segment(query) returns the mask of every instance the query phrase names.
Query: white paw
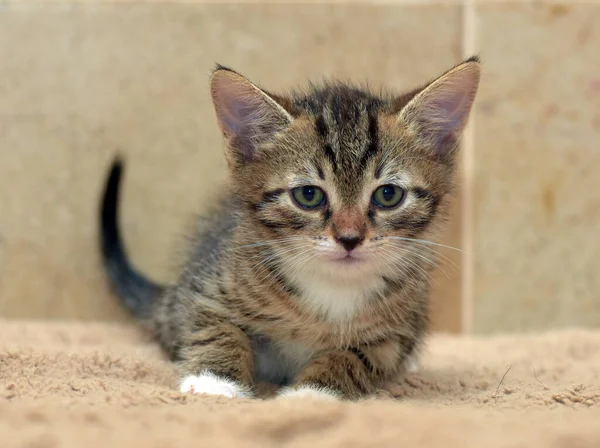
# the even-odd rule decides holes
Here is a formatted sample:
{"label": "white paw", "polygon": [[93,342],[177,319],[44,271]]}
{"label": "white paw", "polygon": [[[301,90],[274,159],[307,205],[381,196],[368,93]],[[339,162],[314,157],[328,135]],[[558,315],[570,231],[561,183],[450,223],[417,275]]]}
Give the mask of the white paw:
{"label": "white paw", "polygon": [[190,375],[184,378],[183,379],[180,384],[180,392],[185,393],[219,395],[230,398],[243,397],[248,397],[249,395],[240,385],[230,380],[219,377],[207,371],[203,371],[198,376]]}
{"label": "white paw", "polygon": [[300,386],[302,387],[292,388],[288,387],[281,390],[278,394],[279,397],[288,398],[309,398],[332,401],[339,400],[340,398],[339,394],[331,390],[322,387],[310,386]]}
{"label": "white paw", "polygon": [[404,366],[406,370],[406,372],[411,373],[417,373],[419,370],[419,366],[418,362],[416,358],[412,356],[409,356],[404,362]]}

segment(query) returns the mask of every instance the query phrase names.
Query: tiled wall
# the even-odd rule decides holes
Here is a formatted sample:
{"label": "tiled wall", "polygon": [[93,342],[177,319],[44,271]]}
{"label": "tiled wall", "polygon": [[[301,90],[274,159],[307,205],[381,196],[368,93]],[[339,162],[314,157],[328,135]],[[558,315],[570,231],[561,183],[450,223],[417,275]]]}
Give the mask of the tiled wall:
{"label": "tiled wall", "polygon": [[0,315],[14,317],[121,319],[125,317],[107,289],[98,261],[96,215],[105,170],[118,150],[127,157],[122,214],[124,236],[134,261],[144,271],[161,280],[173,279],[181,240],[195,213],[202,211],[225,174],[220,141],[207,91],[208,73],[215,61],[227,64],[273,90],[329,75],[406,89],[437,74],[478,50],[485,62],[480,95],[464,146],[463,182],[453,214],[454,218],[442,242],[464,248],[465,252],[444,251],[457,266],[446,263],[434,282],[434,329],[449,331],[488,331],[542,329],[552,325],[600,324],[597,271],[600,262],[600,227],[595,223],[600,201],[594,169],[600,166],[600,4],[481,1],[473,2],[400,1],[383,4],[259,4],[227,5],[192,3],[39,3],[8,1],[0,5]]}

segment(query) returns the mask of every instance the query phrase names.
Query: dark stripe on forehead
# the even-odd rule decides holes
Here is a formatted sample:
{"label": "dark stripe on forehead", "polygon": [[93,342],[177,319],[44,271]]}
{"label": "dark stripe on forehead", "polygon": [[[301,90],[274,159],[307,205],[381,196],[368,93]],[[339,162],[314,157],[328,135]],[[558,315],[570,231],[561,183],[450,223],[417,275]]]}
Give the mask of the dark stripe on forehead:
{"label": "dark stripe on forehead", "polygon": [[365,169],[368,162],[375,156],[379,149],[378,134],[378,122],[376,113],[372,109],[368,111],[368,133],[369,141],[367,145],[366,149],[359,163],[361,170]]}
{"label": "dark stripe on forehead", "polygon": [[378,164],[374,173],[375,178],[378,179],[380,178],[383,170],[383,161],[381,160]]}
{"label": "dark stripe on forehead", "polygon": [[329,160],[331,162],[333,171],[336,172],[337,170],[337,164],[338,164],[336,155],[333,150],[330,144],[326,143],[325,145],[324,143],[323,150],[325,155]]}
{"label": "dark stripe on forehead", "polygon": [[340,111],[340,102],[341,96],[333,95],[330,98],[331,115],[336,125],[340,125],[341,120]]}
{"label": "dark stripe on forehead", "polygon": [[320,165],[317,165],[316,167],[318,175],[321,180],[325,180],[325,176],[323,170]]}
{"label": "dark stripe on forehead", "polygon": [[328,128],[324,118],[323,114],[319,114],[316,119],[315,122],[315,126],[317,134],[322,138],[326,138],[326,137],[328,133]]}
{"label": "dark stripe on forehead", "polygon": [[[322,112],[315,118],[315,127],[317,135],[321,138],[323,144],[322,149],[326,158],[331,162],[333,171],[335,172],[337,167],[337,158],[331,146],[327,141],[327,137],[329,132],[328,126]],[[324,178],[322,175],[322,169],[319,173],[319,177]]]}

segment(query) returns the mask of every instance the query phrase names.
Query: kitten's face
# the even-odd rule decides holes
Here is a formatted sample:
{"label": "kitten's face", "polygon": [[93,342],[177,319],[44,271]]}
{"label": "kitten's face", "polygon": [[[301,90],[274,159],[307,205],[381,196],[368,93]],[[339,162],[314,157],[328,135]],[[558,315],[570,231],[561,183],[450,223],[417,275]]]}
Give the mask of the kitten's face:
{"label": "kitten's face", "polygon": [[430,256],[427,246],[410,241],[427,237],[442,216],[442,209],[452,181],[452,164],[440,162],[427,155],[421,142],[393,116],[383,111],[361,117],[359,103],[356,119],[343,124],[333,116],[323,115],[300,117],[266,149],[262,160],[248,166],[239,173],[244,185],[254,184],[256,194],[249,194],[257,224],[264,227],[275,253],[289,270],[318,273],[338,278],[363,279],[370,276],[390,276],[402,271],[406,273],[415,268],[413,260]]}
{"label": "kitten's face", "polygon": [[422,89],[394,98],[375,95],[367,91],[340,84],[326,85],[309,93],[285,98],[268,94],[237,73],[224,68],[217,68],[211,81],[211,91],[219,124],[227,141],[226,153],[236,191],[250,209],[251,238],[257,243],[269,245],[280,270],[293,274],[323,275],[346,282],[372,277],[401,276],[404,280],[430,260],[430,247],[415,240],[425,239],[440,220],[451,187],[459,138],[466,123],[479,82],[479,62],[472,58],[449,71]]}

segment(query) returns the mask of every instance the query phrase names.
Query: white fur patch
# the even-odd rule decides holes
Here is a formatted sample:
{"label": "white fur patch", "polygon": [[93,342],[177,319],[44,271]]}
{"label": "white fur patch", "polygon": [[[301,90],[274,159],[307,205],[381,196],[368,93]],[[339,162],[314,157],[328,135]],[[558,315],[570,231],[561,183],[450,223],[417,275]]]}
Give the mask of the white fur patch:
{"label": "white fur patch", "polygon": [[324,315],[332,321],[345,321],[350,320],[363,309],[369,300],[384,288],[385,284],[381,278],[371,279],[365,279],[360,277],[353,279],[346,278],[336,281],[328,277],[308,272],[314,275],[307,275],[302,283],[298,283],[302,293],[299,299],[314,312]]}
{"label": "white fur patch", "polygon": [[288,387],[281,390],[278,394],[279,397],[286,398],[310,398],[322,400],[335,401],[340,399],[339,395],[335,392],[322,387],[310,386],[300,386],[302,387],[292,388]]}
{"label": "white fur patch", "polygon": [[406,372],[411,373],[417,373],[419,370],[419,366],[418,362],[416,358],[412,356],[409,356],[404,362],[404,366],[406,370]]}
{"label": "white fur patch", "polygon": [[198,375],[190,375],[182,379],[180,386],[181,393],[203,394],[224,396],[230,398],[242,397],[247,397],[250,395],[240,385],[230,380],[219,377],[207,371],[203,371]]}

